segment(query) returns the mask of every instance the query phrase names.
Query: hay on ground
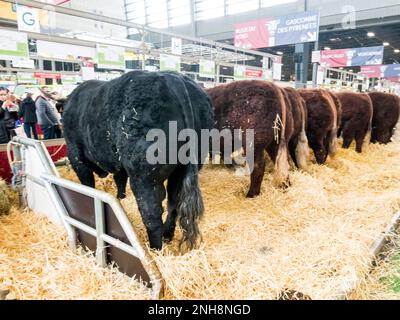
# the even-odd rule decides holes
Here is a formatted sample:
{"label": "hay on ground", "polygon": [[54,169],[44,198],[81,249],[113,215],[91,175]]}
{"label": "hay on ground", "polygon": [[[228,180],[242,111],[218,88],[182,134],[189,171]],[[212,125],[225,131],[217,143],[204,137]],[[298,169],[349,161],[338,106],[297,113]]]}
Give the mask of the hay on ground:
{"label": "hay on ground", "polygon": [[[334,299],[368,275],[371,260],[370,247],[389,222],[394,212],[400,208],[400,142],[396,142],[386,145],[367,145],[363,154],[357,154],[353,148],[348,150],[340,149],[335,157],[322,166],[312,163],[306,172],[295,170],[290,172],[291,187],[285,190],[272,187],[272,172],[270,164],[264,179],[261,196],[253,199],[244,198],[249,184],[249,176],[235,176],[234,171],[217,166],[206,166],[200,175],[200,180],[206,211],[200,226],[204,242],[198,249],[182,254],[178,250],[181,234],[178,228],[175,240],[165,246],[161,252],[150,252],[166,282],[165,299],[274,299],[283,297],[321,299]],[[114,269],[102,269],[96,266],[94,260],[85,255],[77,256],[68,250],[64,232],[43,219],[27,213],[15,213],[0,219],[0,287],[2,282],[19,298],[148,298],[143,288],[122,278]],[[141,241],[148,246],[147,236],[134,199],[130,190],[122,203]],[[116,190],[112,178],[97,179],[97,187],[116,195]],[[67,169],[62,169],[62,176],[77,181],[74,173]]]}

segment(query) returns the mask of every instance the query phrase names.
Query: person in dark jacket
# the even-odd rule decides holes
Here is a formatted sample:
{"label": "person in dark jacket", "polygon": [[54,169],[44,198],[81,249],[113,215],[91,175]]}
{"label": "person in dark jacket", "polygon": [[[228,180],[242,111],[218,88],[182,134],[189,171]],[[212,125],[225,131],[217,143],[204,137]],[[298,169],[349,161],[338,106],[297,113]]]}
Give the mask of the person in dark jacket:
{"label": "person in dark jacket", "polygon": [[8,97],[8,89],[4,88],[5,87],[0,87],[0,144],[7,143],[8,143],[10,139],[6,125],[5,118],[7,113],[7,109],[4,104]]}
{"label": "person in dark jacket", "polygon": [[36,113],[39,124],[42,130],[44,135],[44,139],[55,139],[55,127],[59,126],[58,118],[57,117],[56,112],[48,100],[47,95],[47,87],[42,87],[42,93],[36,100]]}
{"label": "person in dark jacket", "polygon": [[36,112],[36,105],[33,99],[32,98],[33,92],[29,91],[28,90],[26,98],[22,101],[21,108],[19,113],[19,117],[23,117],[24,123],[24,130],[28,138],[31,138],[31,129],[35,138],[37,141],[38,137],[38,136],[36,128],[37,119]]}

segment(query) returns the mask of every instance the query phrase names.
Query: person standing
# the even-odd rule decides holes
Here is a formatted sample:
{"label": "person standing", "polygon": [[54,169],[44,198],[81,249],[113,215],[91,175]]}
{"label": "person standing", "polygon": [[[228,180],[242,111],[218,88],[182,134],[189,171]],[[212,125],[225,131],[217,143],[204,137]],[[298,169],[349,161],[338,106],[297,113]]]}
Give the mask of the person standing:
{"label": "person standing", "polygon": [[56,113],[55,112],[47,97],[49,91],[47,87],[43,87],[41,91],[41,95],[37,97],[35,104],[36,104],[36,114],[38,122],[43,132],[45,140],[50,139],[55,139],[55,129],[59,124]]}
{"label": "person standing", "polygon": [[35,139],[38,140],[38,136],[36,128],[37,119],[36,112],[36,105],[33,99],[32,98],[33,92],[29,91],[26,91],[27,95],[25,99],[22,101],[21,108],[19,113],[19,117],[23,117],[24,122],[23,127],[24,125],[24,130],[28,138],[31,138],[31,129],[32,131]]}
{"label": "person standing", "polygon": [[8,143],[10,139],[9,138],[8,132],[6,127],[4,117],[5,119],[6,112],[6,108],[4,104],[8,97],[8,89],[4,88],[5,87],[0,87],[0,144],[7,143]]}

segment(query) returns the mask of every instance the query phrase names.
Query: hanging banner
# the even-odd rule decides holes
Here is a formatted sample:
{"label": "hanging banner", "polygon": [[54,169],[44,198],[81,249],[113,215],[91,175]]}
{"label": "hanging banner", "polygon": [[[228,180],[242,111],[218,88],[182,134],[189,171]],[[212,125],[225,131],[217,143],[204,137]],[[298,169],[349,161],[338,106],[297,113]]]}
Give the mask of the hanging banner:
{"label": "hanging banner", "polygon": [[94,67],[86,67],[82,66],[81,69],[81,76],[83,81],[92,80],[92,79],[96,79],[96,75],[95,72]]}
{"label": "hanging banner", "polygon": [[182,39],[173,37],[172,39],[171,37],[171,53],[174,54],[178,55],[182,55]]}
{"label": "hanging banner", "polygon": [[77,76],[73,75],[62,75],[61,78],[62,84],[75,84],[77,83],[79,79],[78,80]]}
{"label": "hanging banner", "polygon": [[23,31],[31,32],[40,33],[40,29],[39,10],[20,5],[17,5],[17,18],[18,30]]}
{"label": "hanging banner", "polygon": [[55,72],[35,72],[34,75],[35,78],[42,79],[61,79],[61,73]]}
{"label": "hanging banner", "polygon": [[216,69],[215,62],[210,60],[200,60],[199,69],[199,73],[200,77],[203,77],[214,78],[216,71]]}
{"label": "hanging banner", "polygon": [[12,60],[16,58],[24,58],[29,59],[28,41],[27,34],[19,32],[11,31],[0,29],[0,60]]}
{"label": "hanging banner", "polygon": [[168,55],[164,54],[160,54],[160,71],[173,71],[180,72],[181,65],[181,58],[177,56]]}
{"label": "hanging banner", "polygon": [[242,80],[246,78],[246,74],[245,76],[246,71],[246,67],[241,65],[236,65],[234,68],[234,79],[237,80]]}
{"label": "hanging banner", "polygon": [[393,64],[389,65],[385,65],[365,66],[361,67],[361,71],[358,73],[366,76],[369,78],[396,78],[400,77],[400,64]]}
{"label": "hanging banner", "polygon": [[120,69],[125,70],[125,48],[122,47],[112,46],[101,44],[97,44],[96,49],[97,67],[103,69]]}
{"label": "hanging banner", "polygon": [[330,50],[318,51],[314,51],[312,55],[312,62],[316,62],[321,64],[321,66],[326,67],[354,66],[374,65],[378,65],[382,64],[383,58],[384,46],[376,46],[374,47],[353,48],[349,49]]}
{"label": "hanging banner", "polygon": [[33,69],[35,68],[35,64],[33,59],[19,58],[14,58],[12,61],[12,66],[15,68],[22,68]]}
{"label": "hanging banner", "polygon": [[251,78],[255,79],[258,78],[262,78],[263,74],[263,72],[262,70],[246,68],[245,73],[246,78]]}
{"label": "hanging banner", "polygon": [[277,80],[279,81],[281,80],[282,72],[282,64],[278,63],[274,63],[273,66],[273,80]]}
{"label": "hanging banner", "polygon": [[319,32],[319,11],[308,11],[306,12],[301,12],[277,18],[268,18],[237,24],[235,26],[235,46],[246,49],[252,49],[282,45],[317,41]]}
{"label": "hanging banner", "polygon": [[37,52],[39,56],[51,58],[64,59],[69,59],[74,60],[79,59],[85,57],[92,59],[96,56],[96,52],[95,48],[68,44],[52,42],[40,40],[37,40],[36,44],[37,48]]}
{"label": "hanging banner", "polygon": [[22,83],[37,84],[37,80],[34,75],[34,73],[28,73],[18,72],[17,75],[17,79],[18,83]]}

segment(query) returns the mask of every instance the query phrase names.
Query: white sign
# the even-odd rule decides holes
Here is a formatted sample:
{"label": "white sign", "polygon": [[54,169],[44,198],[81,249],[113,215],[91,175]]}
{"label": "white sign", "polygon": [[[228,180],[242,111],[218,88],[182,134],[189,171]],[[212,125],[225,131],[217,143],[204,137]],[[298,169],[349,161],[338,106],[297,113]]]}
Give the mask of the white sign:
{"label": "white sign", "polygon": [[77,59],[77,57],[89,57],[94,58],[96,54],[95,48],[75,45],[45,41],[41,40],[37,40],[37,52],[39,56],[47,57],[51,58],[68,59]]}
{"label": "white sign", "polygon": [[178,38],[172,38],[171,41],[171,52],[172,54],[181,55],[182,53],[182,39]]}
{"label": "white sign", "polygon": [[19,58],[14,58],[16,59],[12,59],[12,66],[15,68],[23,68],[34,69],[35,67],[34,61],[33,59]]}
{"label": "white sign", "polygon": [[273,79],[276,80],[281,80],[281,76],[282,64],[277,63],[273,63]]}
{"label": "white sign", "polygon": [[123,47],[113,46],[101,44],[96,44],[96,56],[97,60],[98,68],[111,69],[120,69],[125,70],[125,48]]}
{"label": "white sign", "polygon": [[40,28],[39,13],[37,9],[30,8],[25,6],[18,5],[17,8],[17,12],[18,30],[31,32],[40,33]]}
{"label": "white sign", "polygon": [[85,81],[89,80],[96,79],[96,75],[94,69],[94,67],[81,67],[81,72],[82,80]]}
{"label": "white sign", "polygon": [[0,29],[0,60],[12,60],[18,58],[24,58],[29,59],[28,41],[27,34],[25,33]]}

